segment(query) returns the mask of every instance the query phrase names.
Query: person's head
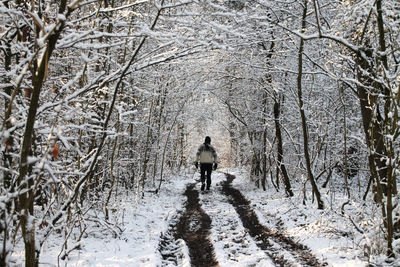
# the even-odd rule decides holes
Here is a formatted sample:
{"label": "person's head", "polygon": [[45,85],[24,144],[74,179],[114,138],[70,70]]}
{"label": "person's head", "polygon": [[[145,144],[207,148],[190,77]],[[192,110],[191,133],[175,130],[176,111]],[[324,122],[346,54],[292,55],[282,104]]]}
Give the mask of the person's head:
{"label": "person's head", "polygon": [[211,142],[211,138],[208,136],[205,137],[205,142],[203,143],[207,144],[210,144]]}

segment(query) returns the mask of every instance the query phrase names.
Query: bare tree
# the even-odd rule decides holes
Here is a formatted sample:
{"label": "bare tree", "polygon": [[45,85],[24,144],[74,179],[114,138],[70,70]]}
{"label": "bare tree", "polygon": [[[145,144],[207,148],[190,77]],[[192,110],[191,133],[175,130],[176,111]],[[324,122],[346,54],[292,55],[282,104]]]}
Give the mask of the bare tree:
{"label": "bare tree", "polygon": [[[304,38],[300,38],[298,57],[297,92],[298,96],[299,110],[301,118],[302,125],[303,139],[303,143],[304,155],[306,163],[307,173],[308,179],[312,186],[313,193],[316,197],[318,206],[318,209],[323,209],[324,205],[317,185],[315,179],[313,175],[310,157],[309,152],[309,147],[307,125],[307,121],[304,110],[304,105],[302,97],[302,86],[303,64]],[[303,1],[303,12],[302,23],[301,28],[303,32],[306,30],[306,21],[308,9],[307,8],[307,0]]]}

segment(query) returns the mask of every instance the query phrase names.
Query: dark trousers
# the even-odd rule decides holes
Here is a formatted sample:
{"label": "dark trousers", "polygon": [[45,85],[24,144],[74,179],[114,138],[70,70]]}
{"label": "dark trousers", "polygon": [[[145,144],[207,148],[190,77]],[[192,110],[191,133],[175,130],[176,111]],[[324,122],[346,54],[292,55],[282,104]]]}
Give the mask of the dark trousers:
{"label": "dark trousers", "polygon": [[200,166],[201,181],[203,185],[205,182],[206,177],[207,179],[207,188],[209,188],[211,183],[211,176],[213,164],[211,163],[201,163]]}

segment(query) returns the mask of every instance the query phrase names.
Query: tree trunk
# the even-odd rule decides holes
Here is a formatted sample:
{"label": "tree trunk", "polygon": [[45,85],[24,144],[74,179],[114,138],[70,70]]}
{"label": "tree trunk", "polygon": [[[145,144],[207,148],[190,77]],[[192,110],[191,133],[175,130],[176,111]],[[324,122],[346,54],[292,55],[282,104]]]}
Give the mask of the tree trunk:
{"label": "tree trunk", "polygon": [[[109,221],[109,210],[108,208],[109,202],[111,198],[113,189],[114,189],[115,180],[114,169],[114,164],[116,155],[116,151],[118,144],[118,134],[115,138],[111,155],[110,164],[110,170],[111,182],[110,189],[107,196],[106,201],[104,205],[105,216],[105,220]],[[119,121],[116,128],[118,133],[119,129]]]}
{"label": "tree trunk", "polygon": [[281,131],[280,124],[280,96],[277,97],[275,93],[274,106],[274,116],[275,128],[275,132],[277,143],[277,164],[279,169],[283,176],[283,179],[285,186],[286,193],[291,197],[294,195],[291,189],[291,186],[289,177],[284,163],[283,162],[283,144]]}
{"label": "tree trunk", "polygon": [[[156,94],[158,94],[157,103],[158,108],[159,106],[159,111],[155,116],[155,120],[156,120],[155,124],[157,125],[157,131],[155,135],[156,135],[157,141],[157,150],[158,152],[161,148],[160,144],[161,138],[161,130],[162,120],[164,112],[165,103],[167,92],[167,90],[159,89],[162,90]],[[158,170],[158,153],[156,153],[154,158],[153,169],[153,184],[155,185],[156,178]],[[165,86],[168,86],[168,82],[167,85]]]}
{"label": "tree trunk", "polygon": [[[11,171],[13,167],[14,138],[12,132],[8,132],[7,136],[3,142],[5,146],[3,152],[3,185],[4,189],[10,193],[14,193],[13,178]],[[9,231],[8,225],[7,218],[12,209],[12,201],[8,201],[5,203],[6,207],[5,211],[1,214],[0,219],[2,221],[2,225],[0,227],[0,233],[3,232],[2,248],[0,256],[0,266],[6,266],[7,260],[10,252]],[[13,87],[8,85],[4,90],[5,94],[11,98],[4,97],[5,111],[4,119],[2,127],[2,131],[8,131],[12,126],[10,119],[11,112]],[[4,68],[7,73],[11,70],[12,51],[11,53],[11,41],[6,43],[5,42],[4,55]],[[4,74],[3,84],[10,84],[10,78]],[[8,7],[8,3],[5,3],[7,7]]]}
{"label": "tree trunk", "polygon": [[[263,145],[262,154],[262,168],[263,170],[261,184],[264,191],[266,191],[267,170],[267,129],[266,124],[267,126],[266,116],[263,116],[263,125],[265,125],[264,127],[263,136],[263,140],[262,147]],[[263,98],[263,113],[265,114],[267,110],[267,95],[268,94],[264,93]]]}
{"label": "tree trunk", "polygon": [[155,93],[153,90],[153,95],[150,108],[149,110],[147,128],[146,141],[144,145],[144,149],[143,153],[144,153],[143,157],[142,175],[141,179],[142,193],[142,197],[144,197],[144,190],[147,177],[147,170],[149,158],[149,153],[151,148],[150,145],[152,137],[152,120],[154,109],[155,95],[154,97]]}
{"label": "tree trunk", "polygon": [[25,129],[21,151],[21,156],[19,170],[18,184],[24,193],[20,193],[18,200],[18,210],[21,216],[21,225],[25,246],[25,258],[26,266],[38,266],[38,259],[35,255],[35,236],[34,223],[30,216],[32,216],[34,198],[32,197],[34,193],[28,184],[30,184],[28,174],[29,167],[28,156],[30,155],[34,129],[34,124],[39,103],[40,92],[44,81],[45,71],[43,64],[36,70],[35,68],[32,72],[34,89],[31,96],[28,114]]}
{"label": "tree trunk", "polygon": [[[309,154],[308,143],[307,123],[304,109],[304,105],[302,97],[302,77],[303,69],[302,71],[303,58],[304,44],[304,40],[302,37],[300,40],[298,59],[298,72],[297,83],[298,95],[299,107],[302,125],[304,149],[304,153],[306,164],[308,178],[312,186],[313,193],[317,197],[318,209],[323,209],[324,205],[319,191],[312,172],[311,167],[311,163]],[[305,0],[304,3],[302,23],[302,31],[304,31],[306,27],[307,5],[307,0]]]}
{"label": "tree trunk", "polygon": [[165,157],[166,151],[170,136],[172,131],[175,126],[175,124],[179,115],[183,109],[185,105],[185,101],[178,110],[175,116],[167,136],[163,150],[161,163],[160,178],[158,187],[156,191],[157,194],[160,190],[162,184],[163,178],[163,173]]}
{"label": "tree trunk", "polygon": [[348,160],[347,145],[347,134],[346,109],[346,104],[344,98],[344,88],[341,88],[340,97],[343,107],[343,127],[344,155],[343,159],[344,163],[344,173],[345,187],[347,194],[348,199],[347,204],[350,200],[350,190],[348,182],[349,172]]}
{"label": "tree trunk", "polygon": [[[43,58],[40,62],[39,66],[35,67],[31,70],[32,75],[33,91],[30,99],[30,103],[23,138],[19,168],[18,184],[21,191],[27,190],[23,193],[20,193],[18,200],[18,210],[21,215],[21,227],[24,239],[25,247],[25,266],[38,266],[38,260],[39,250],[35,252],[35,226],[34,221],[31,217],[33,214],[34,191],[29,187],[28,178],[28,172],[30,165],[28,162],[28,157],[31,152],[32,141],[34,132],[34,124],[36,119],[36,115],[39,104],[40,93],[47,73],[47,67],[48,61],[55,47],[55,45],[65,24],[62,22],[56,32],[49,37],[47,49],[44,51]],[[67,2],[63,0],[60,6],[60,12],[63,13]]]}
{"label": "tree trunk", "polygon": [[267,133],[266,129],[264,129],[263,136],[263,147],[262,154],[263,152],[262,159],[262,163],[263,173],[261,183],[263,190],[266,191],[267,170]]}
{"label": "tree trunk", "polygon": [[[388,138],[384,147],[387,154],[386,154],[388,161],[386,173],[387,183],[386,207],[387,221],[387,245],[388,249],[387,254],[390,257],[394,257],[393,247],[392,245],[395,229],[394,230],[392,197],[397,195],[395,171],[393,167],[396,160],[392,139]],[[382,6],[382,0],[376,0],[377,18],[377,23],[379,35],[379,42],[381,54],[380,60],[385,73],[389,71],[388,61],[386,53],[385,33]],[[391,94],[388,87],[381,83],[381,91],[385,97],[385,104],[384,108],[385,116],[384,120],[385,122],[385,135],[393,135],[396,128],[398,127],[396,118],[392,118],[389,114],[392,100]]]}
{"label": "tree trunk", "polygon": [[[12,182],[12,178],[10,170],[12,166],[12,152],[14,140],[12,134],[9,132],[7,138],[4,140],[5,148],[3,152],[3,165],[4,169],[3,174],[3,183],[5,189],[10,189]],[[5,114],[3,124],[3,129],[7,130],[11,128],[11,124],[10,119],[11,112],[8,112],[8,106],[11,105],[11,100],[8,99],[8,97],[4,97],[5,109]],[[4,60],[4,68],[6,72],[9,72],[11,63],[12,55],[9,42],[4,50],[5,55]],[[8,86],[4,89],[6,96],[11,96],[12,92],[12,86]],[[4,77],[4,84],[9,84],[10,80],[10,77]],[[10,210],[10,208],[8,205],[7,209]]]}
{"label": "tree trunk", "polygon": [[[355,59],[358,66],[357,78],[360,82],[357,87],[358,94],[360,105],[364,131],[367,145],[371,152],[376,152],[368,154],[370,171],[376,183],[376,190],[375,194],[377,202],[381,202],[383,198],[383,194],[386,190],[381,183],[381,181],[386,181],[386,163],[380,160],[382,155],[386,155],[382,133],[381,125],[383,125],[383,120],[379,112],[379,107],[377,103],[377,94],[372,94],[367,87],[374,84],[373,80],[369,77],[365,76],[363,72],[367,72],[371,73],[372,70],[368,70],[369,64],[360,55]],[[377,114],[373,121],[373,114],[376,109]],[[368,51],[365,55],[371,56],[372,51]]]}
{"label": "tree trunk", "polygon": [[[374,200],[381,205],[381,210],[385,228],[387,232],[386,238],[387,242],[388,256],[393,256],[393,249],[392,245],[394,230],[394,226],[392,214],[393,210],[392,196],[397,194],[395,184],[396,180],[393,170],[394,159],[393,150],[393,141],[389,140],[385,140],[385,134],[392,134],[392,130],[398,127],[393,124],[393,119],[389,116],[391,104],[393,100],[389,88],[390,84],[378,83],[381,78],[376,78],[376,69],[382,69],[382,73],[386,73],[389,71],[386,53],[385,33],[382,8],[382,0],[376,0],[377,27],[379,35],[379,45],[381,53],[376,61],[373,49],[365,49],[356,55],[357,78],[359,82],[357,86],[365,136],[368,150],[368,160],[371,176],[375,184],[373,185]],[[384,118],[380,113],[378,98],[381,94],[384,99]],[[370,62],[375,62],[379,65],[373,67]],[[383,197],[386,196],[386,204]],[[383,81],[387,80],[385,75]]]}

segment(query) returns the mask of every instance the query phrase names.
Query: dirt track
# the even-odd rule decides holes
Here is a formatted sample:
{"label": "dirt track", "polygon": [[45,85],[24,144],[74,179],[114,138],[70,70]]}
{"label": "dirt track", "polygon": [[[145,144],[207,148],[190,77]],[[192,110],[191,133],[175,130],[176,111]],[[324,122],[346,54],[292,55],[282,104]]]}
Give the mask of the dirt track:
{"label": "dirt track", "polygon": [[194,184],[190,184],[186,189],[185,194],[188,198],[185,211],[176,227],[177,231],[175,236],[184,240],[188,246],[191,260],[191,266],[218,266],[214,256],[213,247],[208,237],[211,223],[211,219],[203,210],[200,206],[199,201],[198,191],[194,189]]}
{"label": "dirt track", "polygon": [[[211,225],[211,220],[201,207],[199,203],[199,195],[198,191],[194,189],[195,184],[189,184],[184,194],[187,198],[186,206],[184,211],[171,221],[169,230],[161,236],[159,247],[160,252],[163,257],[164,265],[179,265],[184,259],[183,250],[182,246],[186,245],[189,251],[189,258],[191,266],[219,266],[215,256],[214,249],[209,237]],[[221,192],[234,208],[247,232],[266,256],[270,258],[274,265],[279,266],[289,266],[298,265],[307,266],[326,266],[326,263],[320,263],[307,247],[286,236],[279,231],[273,231],[260,223],[257,216],[251,206],[249,201],[242,195],[240,191],[232,187],[231,183],[235,177],[226,173],[227,180],[223,182]],[[184,245],[180,244],[176,240],[184,240]]]}
{"label": "dirt track", "polygon": [[[199,196],[198,191],[194,189],[195,184],[188,185],[184,194],[187,198],[185,209],[176,225],[170,225],[169,233],[162,235],[159,248],[164,261],[166,265],[171,263],[171,260],[175,265],[179,265],[181,256],[180,249],[174,241],[175,240],[183,239],[189,250],[190,260],[191,266],[207,267],[218,266],[217,262],[214,255],[214,249],[209,239],[209,235],[211,220],[209,216],[204,212],[199,203]],[[174,240],[170,239],[173,235]]]}
{"label": "dirt track", "polygon": [[[289,266],[293,264],[281,256],[279,252],[283,249],[291,254],[296,259],[297,263],[306,266],[324,266],[327,264],[320,264],[307,247],[294,241],[294,240],[286,236],[279,232],[272,231],[260,223],[253,209],[251,208],[250,203],[239,191],[231,187],[231,182],[235,177],[231,175],[227,174],[227,181],[224,182],[222,192],[229,197],[229,201],[234,207],[248,233],[256,240],[256,244],[268,255],[277,266]],[[270,242],[272,241],[278,244],[280,248]]]}

